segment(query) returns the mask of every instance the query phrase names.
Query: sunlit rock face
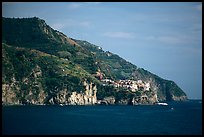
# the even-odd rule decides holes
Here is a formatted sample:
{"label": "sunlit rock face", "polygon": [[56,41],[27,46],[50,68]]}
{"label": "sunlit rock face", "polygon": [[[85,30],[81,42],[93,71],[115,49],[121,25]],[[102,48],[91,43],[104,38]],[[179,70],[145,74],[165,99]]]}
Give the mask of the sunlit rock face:
{"label": "sunlit rock face", "polygon": [[86,91],[82,93],[83,92],[79,93],[75,91],[70,93],[69,91],[68,93],[66,89],[61,91],[52,99],[50,99],[50,103],[52,104],[56,103],[57,104],[74,105],[92,105],[97,103],[97,98],[96,94],[97,92],[97,88],[95,84],[91,83],[90,84],[85,81],[84,81],[83,85],[84,84]]}

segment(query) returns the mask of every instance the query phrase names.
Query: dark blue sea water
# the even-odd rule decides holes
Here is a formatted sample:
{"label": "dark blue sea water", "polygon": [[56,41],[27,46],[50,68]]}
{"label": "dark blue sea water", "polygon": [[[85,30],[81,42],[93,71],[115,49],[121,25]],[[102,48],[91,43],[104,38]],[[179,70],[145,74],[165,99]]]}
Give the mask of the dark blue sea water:
{"label": "dark blue sea water", "polygon": [[55,134],[66,134],[79,135],[84,134],[93,135],[116,135],[120,134],[125,135],[191,135],[202,135],[202,105],[201,101],[191,101],[186,102],[168,102],[169,106],[161,106],[157,105],[149,106],[62,106],[64,107],[56,106],[6,106],[2,107],[2,130],[3,134],[46,134],[50,135]]}

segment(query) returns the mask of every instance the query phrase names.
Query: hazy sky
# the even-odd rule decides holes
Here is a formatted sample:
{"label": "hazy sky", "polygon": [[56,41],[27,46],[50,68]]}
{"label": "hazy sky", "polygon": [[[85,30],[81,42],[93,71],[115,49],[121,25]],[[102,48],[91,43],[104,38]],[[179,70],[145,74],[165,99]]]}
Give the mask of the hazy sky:
{"label": "hazy sky", "polygon": [[68,36],[77,39],[85,40],[102,47],[106,51],[110,51],[120,56],[139,67],[141,67],[163,78],[175,81],[187,94],[190,99],[202,99],[202,3],[198,2],[176,2],[172,3],[168,2],[116,2],[55,2],[51,3],[45,2],[16,2],[10,3],[5,1],[2,5],[2,15],[5,17],[33,17],[35,16],[45,20],[48,25],[62,32]]}

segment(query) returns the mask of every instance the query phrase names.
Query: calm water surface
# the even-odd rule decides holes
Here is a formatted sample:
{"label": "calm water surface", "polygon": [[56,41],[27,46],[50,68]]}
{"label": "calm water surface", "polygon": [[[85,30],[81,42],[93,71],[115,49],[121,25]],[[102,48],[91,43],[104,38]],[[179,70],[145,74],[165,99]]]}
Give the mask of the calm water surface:
{"label": "calm water surface", "polygon": [[120,134],[127,135],[172,135],[202,135],[202,105],[201,101],[195,100],[197,101],[191,101],[185,102],[169,102],[167,106],[160,106],[156,105],[152,106],[62,106],[64,107],[56,106],[6,106],[2,107],[2,130],[3,134],[46,134],[50,135],[55,134],[65,134],[80,135],[84,134],[89,135],[116,135]]}

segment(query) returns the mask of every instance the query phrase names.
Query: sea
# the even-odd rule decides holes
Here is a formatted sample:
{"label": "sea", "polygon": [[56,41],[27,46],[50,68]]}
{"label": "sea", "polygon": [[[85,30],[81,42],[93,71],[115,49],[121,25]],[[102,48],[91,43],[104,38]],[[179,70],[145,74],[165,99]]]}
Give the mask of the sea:
{"label": "sea", "polygon": [[60,106],[56,105],[36,106],[35,105],[31,106],[2,106],[2,134],[5,135],[202,135],[202,100],[191,100],[183,102],[166,102],[169,104],[167,106],[157,105],[139,105],[135,106],[127,105],[105,105],[83,106]]}

